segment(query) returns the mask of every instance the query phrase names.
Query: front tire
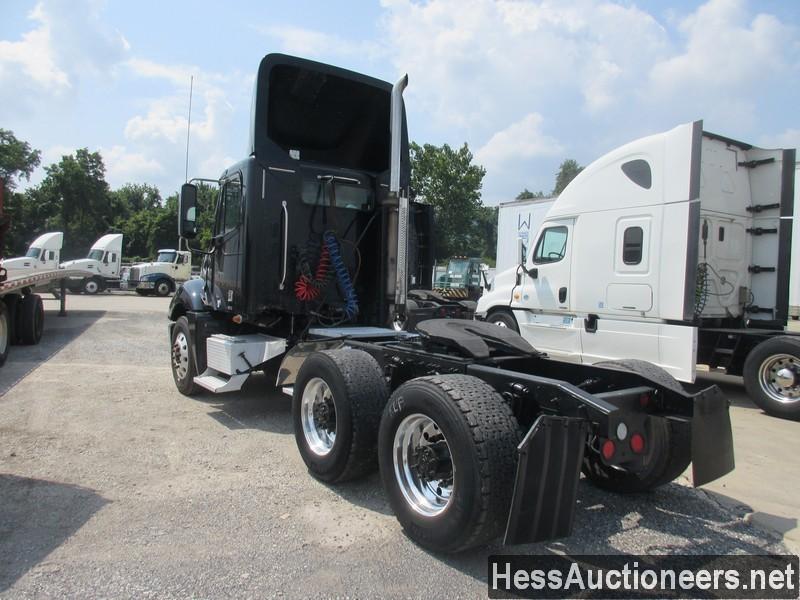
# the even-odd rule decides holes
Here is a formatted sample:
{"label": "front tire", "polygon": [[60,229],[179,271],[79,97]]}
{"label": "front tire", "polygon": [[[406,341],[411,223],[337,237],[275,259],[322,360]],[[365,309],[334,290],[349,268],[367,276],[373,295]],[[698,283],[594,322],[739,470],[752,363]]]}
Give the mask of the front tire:
{"label": "front tire", "polygon": [[91,295],[95,295],[102,290],[102,285],[97,277],[86,278],[83,282],[82,288],[83,294]]}
{"label": "front tire", "polygon": [[376,463],[377,432],[381,414],[388,396],[388,388],[380,366],[372,356],[361,350],[344,348],[313,353],[305,361],[299,371],[294,387],[292,406],[292,415],[295,437],[299,452],[311,474],[319,480],[330,483],[356,479],[374,470]]}
{"label": "front tire", "polygon": [[519,333],[519,327],[515,317],[510,311],[503,309],[492,311],[486,318],[486,322],[502,327],[505,327]]}
{"label": "front tire", "polygon": [[509,407],[491,386],[472,376],[458,375],[444,375],[413,379],[395,390],[386,407],[380,426],[378,450],[381,478],[392,509],[407,535],[418,544],[438,552],[459,552],[495,539],[503,532],[511,505],[516,469],[516,448],[520,439],[519,426]]}
{"label": "front tire", "polygon": [[169,295],[172,291],[172,287],[169,281],[165,279],[159,279],[155,284],[154,288],[155,294],[161,297],[165,297]]}
{"label": "front tire", "polygon": [[17,309],[17,333],[21,344],[28,345],[35,345],[39,343],[43,334],[44,318],[44,313],[42,300],[40,296],[36,294],[29,294],[24,296],[19,303]]}
{"label": "front tire", "polygon": [[196,365],[188,319],[184,316],[178,318],[172,329],[171,340],[171,362],[173,378],[178,389],[183,395],[190,396],[197,394],[200,389],[194,382],[194,378],[197,374]]}
{"label": "front tire", "polygon": [[759,407],[772,416],[797,420],[800,419],[800,340],[790,336],[778,336],[762,342],[750,351],[744,363],[743,374],[744,383],[749,396]]}

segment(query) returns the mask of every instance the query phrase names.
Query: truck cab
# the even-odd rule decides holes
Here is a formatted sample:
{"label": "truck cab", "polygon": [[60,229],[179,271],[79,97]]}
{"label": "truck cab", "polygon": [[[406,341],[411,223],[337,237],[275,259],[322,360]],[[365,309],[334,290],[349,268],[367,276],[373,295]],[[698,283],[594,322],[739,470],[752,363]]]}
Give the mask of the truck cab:
{"label": "truck cab", "polygon": [[139,295],[147,295],[154,294],[160,296],[166,296],[175,291],[178,285],[191,278],[191,255],[190,251],[171,249],[160,249],[154,260],[150,262],[133,264],[123,276],[126,289],[134,289]]}
{"label": "truck cab", "polygon": [[19,277],[45,271],[53,270],[58,268],[63,240],[63,232],[50,232],[39,236],[30,245],[24,257],[19,257],[4,259],[0,264],[8,273],[8,277]]}
{"label": "truck cab", "polygon": [[470,258],[461,256],[451,258],[448,262],[444,273],[437,278],[434,287],[434,291],[447,298],[460,298],[472,300],[476,300],[481,296],[485,282],[482,278],[488,266],[483,264],[480,258]]}
{"label": "truck cab", "polygon": [[107,234],[98,239],[91,247],[86,258],[62,262],[59,268],[68,269],[77,269],[88,271],[93,274],[82,278],[70,278],[69,289],[73,291],[92,295],[107,289],[111,282],[117,282],[120,276],[122,253],[123,234]]}
{"label": "truck cab", "polygon": [[[591,364],[615,359],[636,357],[660,365],[680,381],[694,382],[697,362],[747,376],[746,359],[760,343],[783,332],[787,317],[795,158],[795,150],[763,149],[702,130],[702,120],[626,144],[598,159],[578,175],[552,205],[534,237],[522,263],[496,276],[493,291],[480,299],[476,316],[517,330],[537,348],[562,361]],[[800,360],[774,364],[774,382],[762,381],[780,405],[800,405]]]}

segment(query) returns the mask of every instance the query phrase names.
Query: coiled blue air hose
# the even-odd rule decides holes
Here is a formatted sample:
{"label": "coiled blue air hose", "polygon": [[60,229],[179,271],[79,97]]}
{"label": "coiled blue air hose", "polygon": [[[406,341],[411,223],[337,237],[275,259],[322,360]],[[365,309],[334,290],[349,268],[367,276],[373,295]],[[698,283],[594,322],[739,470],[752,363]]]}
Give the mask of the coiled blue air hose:
{"label": "coiled blue air hose", "polygon": [[341,255],[341,251],[338,240],[334,232],[330,231],[326,231],[323,236],[330,253],[330,260],[336,274],[339,285],[343,295],[345,304],[344,311],[348,319],[353,319],[359,312],[357,296],[348,270]]}

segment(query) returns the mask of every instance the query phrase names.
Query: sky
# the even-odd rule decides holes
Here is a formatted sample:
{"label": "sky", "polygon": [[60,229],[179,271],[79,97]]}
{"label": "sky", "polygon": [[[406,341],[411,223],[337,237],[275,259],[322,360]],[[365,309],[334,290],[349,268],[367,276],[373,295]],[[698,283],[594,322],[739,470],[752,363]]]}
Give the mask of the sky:
{"label": "sky", "polygon": [[[800,0],[625,1],[595,0],[528,1],[524,0],[393,0],[340,2],[301,0],[289,2],[256,1],[50,0],[3,0],[0,27],[0,125],[42,151],[43,167],[82,147],[102,152],[110,185],[115,188],[129,182],[155,184],[166,198],[184,181],[189,83],[194,76],[189,176],[218,177],[225,167],[246,156],[250,102],[255,71],[265,53],[282,52],[341,66],[392,82],[406,72],[410,79],[405,95],[410,138],[419,143],[460,145],[466,142],[486,171],[482,201],[489,206],[513,199],[521,189],[551,191],[560,162],[569,157],[585,165],[620,144],[702,118],[706,130],[765,147],[799,147],[800,139]],[[40,167],[31,179],[33,185],[45,175]]]}

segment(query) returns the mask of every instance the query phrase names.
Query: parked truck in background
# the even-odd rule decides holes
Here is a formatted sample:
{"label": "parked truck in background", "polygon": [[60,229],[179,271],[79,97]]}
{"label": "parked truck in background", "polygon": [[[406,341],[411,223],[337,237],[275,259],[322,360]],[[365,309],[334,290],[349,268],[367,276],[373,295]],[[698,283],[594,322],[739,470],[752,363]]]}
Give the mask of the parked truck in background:
{"label": "parked truck in background", "polygon": [[68,283],[68,289],[73,292],[93,295],[119,285],[122,255],[123,234],[105,234],[93,244],[85,258],[67,261],[61,264],[61,268],[68,269],[77,269],[89,273],[85,276],[71,278]]}
{"label": "parked truck in background", "polygon": [[[277,385],[292,396],[292,421],[297,448],[311,475],[330,484],[363,477],[378,466],[392,510],[412,540],[436,551],[457,552],[503,535],[507,544],[540,541],[570,535],[581,469],[592,483],[617,492],[645,491],[673,480],[692,462],[695,485],[715,479],[734,468],[728,402],[716,386],[690,393],[660,368],[633,359],[591,366],[552,361],[510,330],[470,320],[432,319],[419,323],[416,335],[394,328],[406,320],[408,287],[430,281],[433,263],[431,207],[409,200],[409,148],[402,95],[407,76],[393,85],[351,71],[273,53],[261,60],[255,82],[248,157],[226,169],[220,178],[211,247],[203,250],[201,277],[180,285],[169,307],[171,368],[177,389],[184,394],[235,392],[256,371],[277,373]],[[187,241],[197,236],[197,187],[184,183],[179,199],[178,232]]]}
{"label": "parked truck in background", "polygon": [[476,317],[520,332],[532,345],[558,360],[588,364],[634,356],[661,366],[680,381],[694,382],[698,362],[742,376],[750,397],[772,415],[800,418],[800,338],[785,331],[789,304],[795,162],[795,150],[765,150],[702,130],[701,120],[627,144],[598,159],[576,177],[550,207],[526,251],[524,262],[496,275],[493,290],[479,300]]}
{"label": "parked truck in background", "polygon": [[498,228],[495,275],[512,268],[516,268],[527,254],[530,247],[532,237],[536,235],[539,226],[554,203],[555,198],[534,198],[500,203],[498,211]]}
{"label": "parked truck in background", "polygon": [[123,278],[125,289],[133,289],[140,295],[149,295],[153,294],[164,297],[174,292],[179,284],[190,279],[192,270],[191,259],[191,252],[169,249],[160,249],[154,261],[143,263],[138,263],[131,266]]}
{"label": "parked truck in background", "polygon": [[7,272],[7,277],[17,277],[57,269],[60,261],[60,254],[63,242],[63,232],[49,232],[39,236],[31,243],[24,257],[7,258],[2,260],[0,264]]}

